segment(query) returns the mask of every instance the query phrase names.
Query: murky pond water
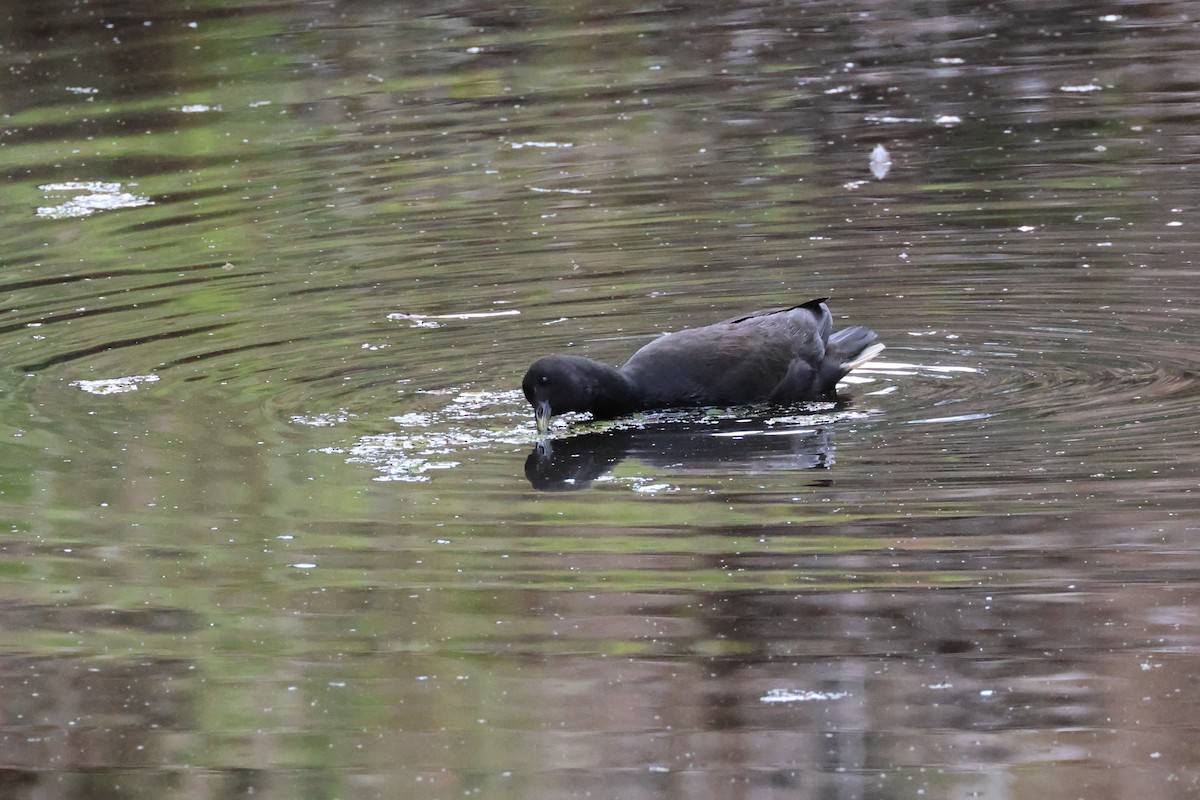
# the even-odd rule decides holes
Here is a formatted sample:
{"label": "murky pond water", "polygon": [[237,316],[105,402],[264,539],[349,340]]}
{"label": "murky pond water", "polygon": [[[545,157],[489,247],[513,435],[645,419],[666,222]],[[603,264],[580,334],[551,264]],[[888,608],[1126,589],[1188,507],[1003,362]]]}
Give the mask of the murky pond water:
{"label": "murky pond water", "polygon": [[[7,797],[988,798],[1184,798],[1200,793],[1200,637],[1199,244],[1200,4],[638,4],[92,4],[85,1],[0,6],[0,257],[3,453],[0,491],[8,532],[0,541],[0,793]],[[563,420],[540,442],[518,382],[532,358],[560,350],[618,363],[658,333],[827,296],[838,323],[872,326],[889,348],[845,383],[837,403],[653,413],[610,422]]]}

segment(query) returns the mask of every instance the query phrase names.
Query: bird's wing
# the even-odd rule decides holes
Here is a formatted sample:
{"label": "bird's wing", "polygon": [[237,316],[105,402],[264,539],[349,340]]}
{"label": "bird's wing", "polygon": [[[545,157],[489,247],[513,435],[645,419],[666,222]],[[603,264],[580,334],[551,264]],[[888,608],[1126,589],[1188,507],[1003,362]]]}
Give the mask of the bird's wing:
{"label": "bird's wing", "polygon": [[831,328],[832,322],[828,307],[825,305],[827,298],[818,298],[805,303],[787,307],[760,310],[728,319],[719,324],[734,324],[761,321],[761,318],[777,315],[787,315],[795,311],[803,309],[818,319],[829,318],[829,327]]}
{"label": "bird's wing", "polygon": [[824,355],[824,327],[821,320],[804,306],[774,313],[758,315],[667,335],[653,341],[634,354],[620,370],[642,389],[643,399],[649,407],[700,405],[734,405],[758,402],[775,397],[777,389],[786,382],[794,382],[796,368],[819,365]]}

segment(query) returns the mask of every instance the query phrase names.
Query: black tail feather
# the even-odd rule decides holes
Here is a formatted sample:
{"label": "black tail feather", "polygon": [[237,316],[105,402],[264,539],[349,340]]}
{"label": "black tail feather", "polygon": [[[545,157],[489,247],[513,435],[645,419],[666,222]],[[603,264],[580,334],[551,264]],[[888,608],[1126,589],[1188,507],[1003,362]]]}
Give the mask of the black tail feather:
{"label": "black tail feather", "polygon": [[875,332],[863,326],[852,326],[836,332],[830,336],[826,346],[825,357],[821,366],[824,382],[831,388],[851,371],[877,356],[884,348]]}

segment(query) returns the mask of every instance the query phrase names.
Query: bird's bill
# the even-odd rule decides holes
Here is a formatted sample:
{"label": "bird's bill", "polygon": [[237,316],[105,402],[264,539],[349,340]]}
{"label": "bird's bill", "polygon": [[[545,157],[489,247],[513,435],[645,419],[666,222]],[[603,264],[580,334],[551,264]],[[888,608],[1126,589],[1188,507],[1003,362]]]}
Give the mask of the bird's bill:
{"label": "bird's bill", "polygon": [[535,404],[535,421],[537,429],[539,433],[545,433],[549,427],[552,414],[549,402],[542,399]]}

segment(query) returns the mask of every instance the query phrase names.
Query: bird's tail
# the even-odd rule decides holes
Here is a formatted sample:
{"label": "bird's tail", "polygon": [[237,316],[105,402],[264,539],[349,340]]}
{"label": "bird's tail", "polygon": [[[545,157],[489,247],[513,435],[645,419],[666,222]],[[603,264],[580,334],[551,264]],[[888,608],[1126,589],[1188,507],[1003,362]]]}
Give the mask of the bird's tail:
{"label": "bird's tail", "polygon": [[853,326],[837,331],[829,337],[822,369],[826,377],[826,385],[831,388],[849,372],[874,358],[886,348],[878,339],[876,332],[862,326]]}

